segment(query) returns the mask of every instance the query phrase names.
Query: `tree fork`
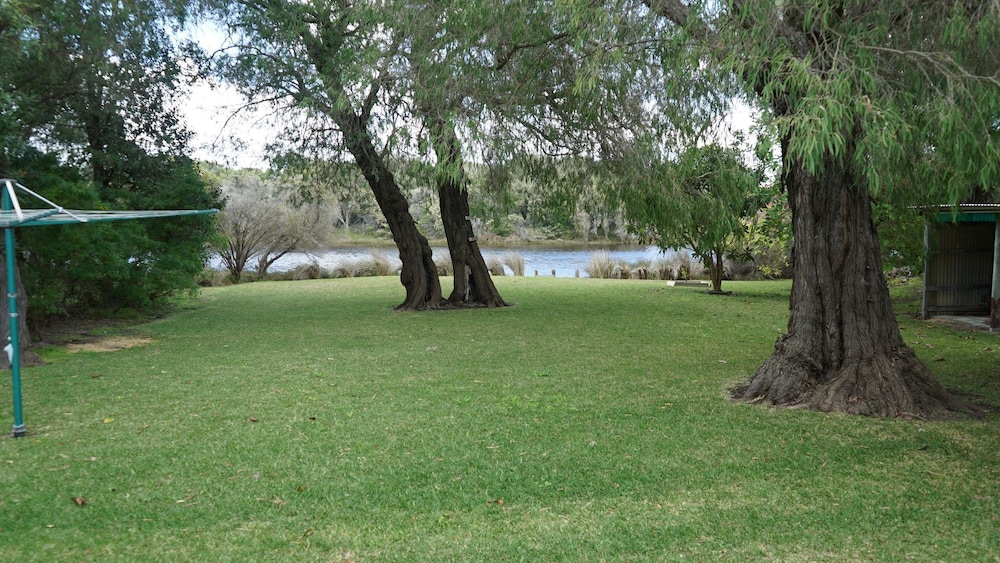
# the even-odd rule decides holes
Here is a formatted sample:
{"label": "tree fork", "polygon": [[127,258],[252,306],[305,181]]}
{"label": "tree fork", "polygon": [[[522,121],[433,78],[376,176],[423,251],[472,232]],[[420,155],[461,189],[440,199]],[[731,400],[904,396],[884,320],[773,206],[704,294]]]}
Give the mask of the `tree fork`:
{"label": "tree fork", "polygon": [[440,211],[454,272],[454,288],[447,302],[454,306],[469,306],[502,307],[507,305],[496,288],[482,255],[471,224],[466,179],[459,141],[452,125],[430,111],[424,111],[424,116],[428,123],[438,161],[438,190]]}

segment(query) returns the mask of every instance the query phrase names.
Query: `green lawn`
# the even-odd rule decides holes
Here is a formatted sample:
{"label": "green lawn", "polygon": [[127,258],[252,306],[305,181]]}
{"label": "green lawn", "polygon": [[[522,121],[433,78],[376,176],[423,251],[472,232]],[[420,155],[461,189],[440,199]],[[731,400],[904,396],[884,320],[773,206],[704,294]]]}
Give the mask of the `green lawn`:
{"label": "green lawn", "polygon": [[[727,400],[728,388],[749,378],[786,326],[788,282],[726,282],[729,298],[665,287],[662,282],[498,277],[500,292],[515,308],[402,314],[391,310],[404,294],[394,277],[252,284],[209,289],[167,318],[127,329],[129,334],[151,338],[146,345],[113,352],[44,351],[48,365],[23,370],[24,408],[29,437],[0,439],[0,561],[606,561],[721,560],[843,561],[847,560],[996,561],[1000,556],[1000,415],[945,421],[884,420],[737,404]],[[913,293],[903,287],[898,305],[903,334],[948,387],[1000,406],[1000,337],[915,321]],[[0,386],[3,432],[11,428],[9,376]]]}

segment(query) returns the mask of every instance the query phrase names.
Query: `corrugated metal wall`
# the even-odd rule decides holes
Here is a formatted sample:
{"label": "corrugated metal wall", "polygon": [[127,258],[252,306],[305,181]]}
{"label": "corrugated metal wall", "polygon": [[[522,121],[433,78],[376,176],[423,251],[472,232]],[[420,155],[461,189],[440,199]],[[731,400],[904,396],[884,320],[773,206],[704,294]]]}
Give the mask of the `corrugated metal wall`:
{"label": "corrugated metal wall", "polygon": [[936,313],[962,313],[989,314],[990,298],[992,279],[995,227],[991,216],[989,222],[931,223],[929,235],[929,249],[925,274],[925,290],[924,315],[930,316]]}

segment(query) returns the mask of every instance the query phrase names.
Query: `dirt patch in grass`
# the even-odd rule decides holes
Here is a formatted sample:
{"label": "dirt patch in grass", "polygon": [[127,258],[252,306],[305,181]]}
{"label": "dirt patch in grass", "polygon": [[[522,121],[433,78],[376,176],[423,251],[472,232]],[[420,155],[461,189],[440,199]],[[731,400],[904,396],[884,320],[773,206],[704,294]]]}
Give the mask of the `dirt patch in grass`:
{"label": "dirt patch in grass", "polygon": [[84,351],[91,352],[108,352],[126,349],[151,343],[152,339],[147,337],[133,336],[109,336],[107,337],[97,337],[83,341],[67,343],[66,347],[68,352],[73,353]]}

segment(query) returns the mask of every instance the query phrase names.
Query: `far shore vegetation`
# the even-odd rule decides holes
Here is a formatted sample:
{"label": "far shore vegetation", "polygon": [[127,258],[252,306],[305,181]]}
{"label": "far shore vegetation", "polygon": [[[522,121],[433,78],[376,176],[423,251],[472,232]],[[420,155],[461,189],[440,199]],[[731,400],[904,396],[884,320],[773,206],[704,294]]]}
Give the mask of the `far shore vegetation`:
{"label": "far shore vegetation", "polygon": [[[710,277],[705,267],[686,250],[655,259],[629,262],[613,256],[607,251],[609,244],[577,243],[567,245],[551,242],[541,242],[540,247],[581,249],[594,248],[588,265],[583,272],[577,271],[576,276],[612,279],[670,280],[706,280]],[[252,271],[243,272],[238,281],[279,281],[399,275],[398,260],[394,260],[394,248],[390,246],[363,244],[370,250],[366,257],[346,259],[333,268],[324,268],[314,261],[281,271],[269,270],[262,275]],[[524,259],[516,250],[530,245],[510,246],[511,250],[487,259],[487,265],[492,276],[525,276]],[[724,263],[724,280],[749,280],[772,279],[767,270],[752,262],[728,259]],[[237,281],[232,273],[222,269],[206,268],[198,279],[200,286],[226,285]],[[453,276],[452,265],[447,255],[434,256],[439,276]],[[346,245],[353,248],[358,245]]]}

